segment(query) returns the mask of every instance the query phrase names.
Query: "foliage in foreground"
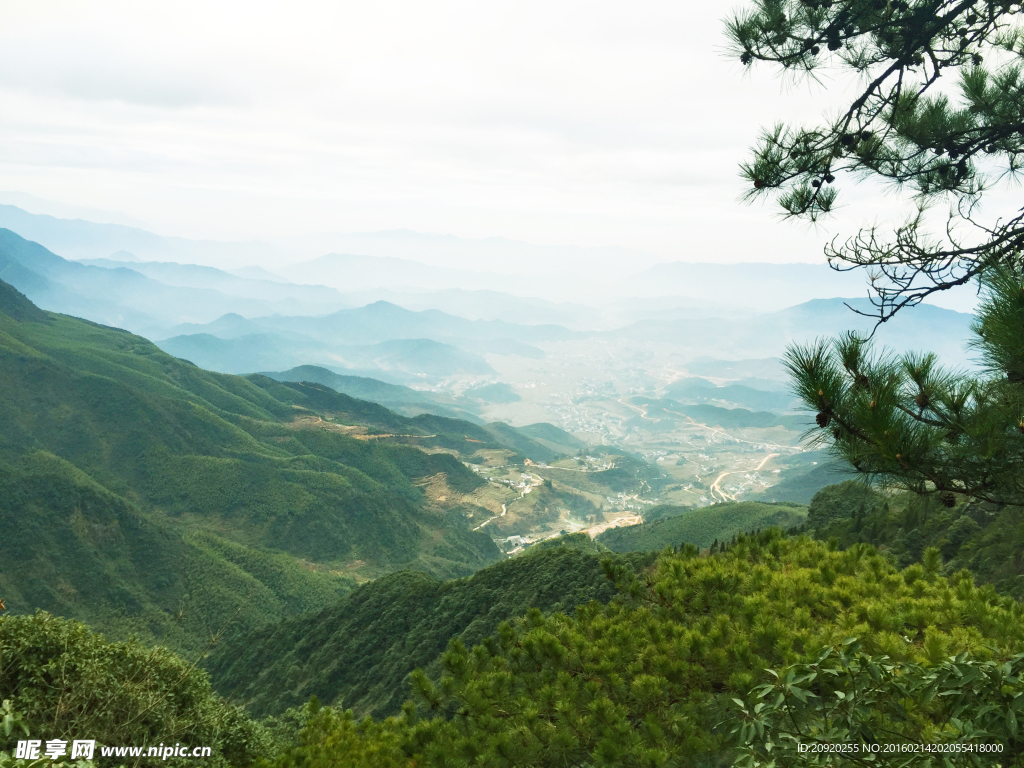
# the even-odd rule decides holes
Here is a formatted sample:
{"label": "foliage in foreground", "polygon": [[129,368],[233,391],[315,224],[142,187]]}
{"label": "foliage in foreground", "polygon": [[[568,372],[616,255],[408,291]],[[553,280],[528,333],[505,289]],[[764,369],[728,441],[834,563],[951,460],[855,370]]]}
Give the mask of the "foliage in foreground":
{"label": "foliage in foreground", "polygon": [[[6,700],[28,731],[0,729],[0,748],[12,749],[17,739],[95,739],[98,746],[154,746],[160,743],[211,747],[213,764],[244,766],[267,754],[273,744],[266,730],[250,719],[241,708],[226,703],[212,691],[206,674],[163,648],[148,648],[135,641],[111,643],[81,624],[42,612],[29,616],[5,616],[0,619],[0,699]],[[168,758],[166,764],[185,764],[185,759]],[[109,765],[125,761],[108,758]],[[164,761],[151,759],[155,765]]]}
{"label": "foliage in foreground", "polygon": [[848,481],[823,489],[811,501],[806,530],[821,540],[835,539],[843,549],[858,544],[874,545],[902,568],[921,560],[927,548],[935,548],[946,563],[944,571],[968,568],[979,583],[991,584],[1000,592],[1020,599],[1024,598],[1024,560],[1019,556],[1024,547],[1024,522],[1014,508],[998,509],[985,504],[960,502],[949,508],[934,496],[920,496],[910,493],[883,495],[861,481]]}
{"label": "foliage in foreground", "polygon": [[813,662],[821,649],[858,636],[865,652],[901,663],[936,666],[952,655],[967,653],[982,663],[1019,653],[1024,642],[1024,608],[975,583],[968,572],[939,577],[937,557],[899,572],[871,548],[860,544],[842,553],[806,538],[784,539],[774,531],[740,539],[724,553],[700,557],[694,548],[662,555],[653,570],[638,578],[613,567],[621,597],[605,606],[594,604],[578,609],[575,618],[532,611],[516,625],[502,624],[497,635],[472,649],[454,641],[443,659],[445,675],[437,686],[421,673],[413,677],[422,708],[407,704],[400,716],[383,721],[355,721],[350,714],[326,708],[309,721],[300,744],[279,757],[274,766],[496,766],[561,765],[634,766],[716,765],[737,755],[723,723],[736,716],[735,700],[765,681],[763,669]]}
{"label": "foliage in foreground", "polygon": [[1019,765],[1021,761],[1024,738],[1017,719],[1024,716],[1024,656],[1018,655],[1004,661],[979,661],[962,653],[933,666],[860,654],[853,637],[838,647],[824,649],[815,660],[779,671],[769,670],[771,681],[755,689],[748,703],[737,699],[739,722],[734,729],[743,754],[737,765],[743,768],[796,764],[809,766],[834,764],[921,766],[971,764]]}

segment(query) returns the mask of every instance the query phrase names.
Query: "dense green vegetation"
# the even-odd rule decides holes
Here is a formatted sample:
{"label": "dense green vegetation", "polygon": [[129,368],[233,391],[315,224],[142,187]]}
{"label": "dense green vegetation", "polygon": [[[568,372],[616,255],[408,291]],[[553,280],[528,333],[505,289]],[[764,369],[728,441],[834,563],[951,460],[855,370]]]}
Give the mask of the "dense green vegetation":
{"label": "dense green vegetation", "polygon": [[[895,764],[906,766],[955,765],[1019,765],[1024,739],[1018,725],[1018,713],[1024,711],[1024,653],[1008,659],[977,659],[964,652],[935,665],[894,660],[862,653],[852,637],[839,646],[824,649],[815,659],[781,670],[771,670],[772,680],[754,689],[748,703],[739,702],[733,731],[741,746],[740,767],[787,765],[833,765],[836,745],[843,745],[845,761],[856,765]],[[870,735],[882,734],[886,741],[870,741]]]}
{"label": "dense green vegetation", "polygon": [[[81,624],[40,612],[30,616],[5,616],[0,619],[0,694],[10,708],[3,716],[20,727],[0,728],[0,748],[12,753],[15,740],[29,738],[44,740],[96,739],[95,759],[102,766],[125,765],[128,760],[100,757],[100,746],[151,746],[179,743],[187,747],[210,747],[212,765],[247,765],[267,754],[273,744],[268,732],[239,709],[214,694],[205,673],[161,647],[148,648],[135,641],[111,643]],[[170,757],[164,764],[183,765],[195,760]],[[133,764],[158,765],[165,761],[144,757]]]}
{"label": "dense green vegetation", "polygon": [[883,496],[860,481],[848,481],[823,489],[812,501],[806,527],[817,537],[823,539],[835,538],[843,548],[859,543],[875,545],[896,563],[903,566],[919,561],[928,547],[936,547],[941,554],[949,571],[967,567],[980,582],[994,585],[998,590],[1020,599],[1024,597],[1024,564],[1019,555],[1024,547],[1024,525],[1013,509],[1001,509],[978,503],[959,502],[950,507],[938,500],[907,493]]}
{"label": "dense green vegetation", "polygon": [[0,593],[10,611],[28,612],[39,606],[58,614],[79,618],[122,638],[131,634],[160,641],[173,648],[194,651],[215,637],[331,604],[354,586],[353,580],[303,566],[295,558],[263,548],[243,545],[202,530],[187,531],[154,521],[129,502],[107,490],[72,465],[54,455],[41,451],[27,455],[16,468],[0,462],[0,525],[7,534],[0,538]]}
{"label": "dense green vegetation", "polygon": [[571,434],[549,423],[542,422],[521,427],[519,431],[536,441],[549,447],[556,451],[568,454],[576,453],[587,447],[585,443]]}
{"label": "dense green vegetation", "polygon": [[279,381],[308,382],[321,384],[354,398],[379,404],[404,415],[413,416],[425,413],[466,419],[475,422],[480,420],[474,415],[459,409],[451,399],[431,392],[425,392],[367,377],[338,374],[328,369],[312,365],[303,365],[285,371],[264,373],[269,377]]}
{"label": "dense green vegetation", "polygon": [[[322,702],[350,707],[360,714],[393,715],[409,696],[408,675],[419,666],[436,675],[440,668],[439,658],[453,638],[471,646],[492,635],[501,622],[515,619],[533,608],[572,613],[576,606],[595,600],[605,604],[615,592],[601,568],[599,550],[584,533],[533,547],[520,557],[495,564],[466,579],[443,582],[424,573],[402,572],[383,577],[359,588],[332,607],[272,626],[220,645],[205,663],[217,690],[232,699],[243,702],[256,714],[278,714],[315,696]],[[639,567],[653,558],[641,554],[627,561]]]}
{"label": "dense green vegetation", "polygon": [[724,542],[741,533],[776,526],[784,529],[803,524],[807,514],[807,507],[789,503],[731,502],[699,508],[662,506],[654,508],[644,516],[651,521],[636,525],[609,529],[598,535],[596,541],[617,552],[644,551],[658,551],[667,547],[677,547],[683,544],[691,544],[708,549],[715,541]]}
{"label": "dense green vegetation", "polygon": [[[436,685],[423,673],[412,676],[419,703],[390,720],[359,722],[337,710],[324,709],[307,722],[301,741],[275,761],[277,766],[446,766],[570,765],[625,766],[715,765],[740,754],[725,722],[737,723],[737,701],[767,679],[764,668],[813,662],[822,650],[857,636],[864,652],[902,663],[940,666],[950,655],[965,653],[980,662],[1002,659],[1022,650],[1024,608],[988,588],[978,589],[967,571],[942,578],[935,554],[900,572],[869,546],[859,545],[844,552],[805,538],[784,539],[777,531],[739,539],[724,552],[700,557],[694,547],[660,556],[654,568],[638,576],[625,567],[608,566],[621,592],[618,600],[578,608],[574,616],[533,612],[472,649],[455,640],[443,657],[444,677]],[[972,739],[972,711],[945,730],[932,732],[938,741]],[[922,707],[916,714],[927,719],[932,712]]]}
{"label": "dense green vegetation", "polygon": [[[24,614],[39,608],[83,619],[119,638],[129,631],[197,651],[223,630],[239,631],[330,604],[352,587],[352,574],[365,578],[402,568],[416,568],[445,578],[466,575],[501,556],[487,535],[470,531],[463,506],[447,507],[431,502],[419,484],[442,475],[448,486],[467,494],[483,483],[450,453],[421,451],[441,447],[468,455],[482,447],[501,448],[505,432],[515,438],[515,448],[531,448],[530,439],[508,428],[495,435],[469,422],[427,415],[410,419],[319,385],[213,374],[165,354],[144,339],[119,330],[39,310],[9,285],[0,284],[0,516],[5,530],[0,546],[7,564],[0,576],[0,588],[9,610]],[[359,440],[359,432],[401,437]]]}

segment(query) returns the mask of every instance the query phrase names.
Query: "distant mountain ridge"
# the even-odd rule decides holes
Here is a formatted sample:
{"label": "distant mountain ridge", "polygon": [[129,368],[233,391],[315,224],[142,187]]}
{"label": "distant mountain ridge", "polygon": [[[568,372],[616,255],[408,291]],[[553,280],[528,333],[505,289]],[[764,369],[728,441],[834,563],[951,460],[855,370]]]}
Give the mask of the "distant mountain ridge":
{"label": "distant mountain ridge", "polygon": [[[103,261],[107,266],[69,261],[7,229],[0,229],[0,278],[17,288],[44,309],[75,315],[108,325],[122,327],[149,335],[158,335],[158,330],[181,322],[184,317],[206,322],[228,312],[257,315],[298,308],[318,308],[326,313],[344,304],[330,289],[312,287],[280,288],[277,299],[258,298],[268,294],[266,282],[248,281],[248,288],[244,290],[245,278],[229,276],[235,293],[227,293],[207,287],[196,287],[199,281],[193,280],[191,285],[171,285],[143,274],[139,269],[150,269],[134,263]],[[215,269],[210,274],[227,275]]]}
{"label": "distant mountain ridge", "polygon": [[[780,311],[741,318],[719,317],[667,321],[651,320],[638,322],[605,334],[621,339],[633,338],[679,344],[687,349],[699,366],[704,358],[715,358],[720,366],[722,358],[759,359],[782,356],[789,345],[830,337],[852,330],[867,336],[873,331],[876,345],[888,347],[897,351],[923,350],[935,352],[946,365],[968,365],[971,358],[966,347],[973,315],[929,305],[919,305],[906,309],[876,329],[874,318],[853,312],[850,307],[869,314],[871,305],[868,299],[831,298],[807,301]],[[697,368],[694,373],[708,376]]]}
{"label": "distant mountain ridge", "polygon": [[558,325],[519,325],[496,320],[469,320],[435,310],[413,312],[383,300],[359,308],[343,310],[319,317],[277,315],[247,319],[235,314],[225,315],[209,324],[178,326],[169,332],[177,334],[158,342],[163,349],[214,370],[236,373],[286,369],[304,365],[326,365],[358,374],[405,384],[424,376],[434,379],[459,374],[482,375],[494,372],[482,355],[488,353],[543,357],[545,352],[528,342],[569,339],[580,335]]}

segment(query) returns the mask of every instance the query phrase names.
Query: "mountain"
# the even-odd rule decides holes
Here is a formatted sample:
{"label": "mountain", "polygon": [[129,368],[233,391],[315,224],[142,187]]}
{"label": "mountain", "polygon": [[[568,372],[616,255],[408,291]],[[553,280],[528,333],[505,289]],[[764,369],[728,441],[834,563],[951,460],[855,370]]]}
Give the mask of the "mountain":
{"label": "mountain", "polygon": [[484,289],[475,290],[448,287],[436,290],[403,291],[385,288],[341,293],[355,307],[383,300],[416,312],[432,309],[474,320],[499,320],[519,324],[549,324],[562,325],[577,330],[589,330],[601,325],[604,305],[599,309],[583,304],[521,296],[501,291]]}
{"label": "mountain", "polygon": [[324,313],[348,306],[339,291],[320,285],[298,285],[284,282],[280,279],[270,280],[259,277],[244,277],[211,267],[171,262],[148,262],[136,260],[127,261],[110,258],[80,260],[78,263],[112,269],[127,268],[167,285],[176,287],[215,290],[226,295],[260,300],[271,303],[277,312],[283,313],[304,311],[311,314]]}
{"label": "mountain", "polygon": [[[472,493],[484,483],[452,454],[468,457],[481,448],[509,448],[547,456],[550,450],[504,424],[495,432],[468,422],[429,415],[408,418],[317,384],[215,374],[165,354],[149,341],[120,330],[38,309],[13,287],[0,282],[0,467],[1,561],[19,565],[0,572],[0,592],[14,613],[41,608],[85,620],[115,635],[136,632],[194,649],[228,623],[234,632],[323,605],[349,589],[353,580],[409,567],[440,576],[463,576],[500,557],[487,534],[470,531],[465,516],[475,510]],[[451,488],[452,502],[426,492],[425,486]]]}
{"label": "mountain", "polygon": [[114,224],[96,223],[77,218],[71,219],[31,213],[12,205],[0,205],[0,226],[16,233],[24,238],[38,243],[50,250],[74,259],[109,258],[121,250],[147,261],[172,261],[203,264],[234,264],[241,266],[263,261],[280,259],[283,254],[279,248],[260,242],[226,242],[190,240],[185,238],[161,236],[136,227]]}
{"label": "mountain", "polygon": [[856,473],[843,463],[832,458],[823,452],[812,452],[824,459],[811,466],[804,465],[781,471],[779,482],[764,491],[751,496],[749,500],[768,502],[787,502],[803,504],[809,504],[815,495],[825,487],[845,481]]}
{"label": "mountain", "polygon": [[692,377],[677,380],[664,388],[663,393],[667,398],[686,403],[717,403],[732,407],[744,407],[757,410],[786,411],[800,406],[792,395],[782,392],[773,392],[755,388],[741,384],[731,384],[720,386],[706,379]]}
{"label": "mountain", "polygon": [[238,315],[227,315],[205,325],[187,324],[173,328],[159,344],[163,349],[215,370],[238,373],[262,370],[281,370],[304,365],[325,365],[344,370],[350,375],[367,375],[397,383],[410,383],[426,377],[437,379],[457,374],[482,375],[494,372],[482,355],[487,353],[542,357],[545,352],[529,343],[572,338],[578,335],[558,325],[520,325],[499,321],[470,320],[434,310],[415,312],[380,300],[363,307],[343,310],[322,316],[266,316],[246,319]]}
{"label": "mountain", "polygon": [[333,344],[368,344],[398,339],[427,338],[443,341],[495,342],[498,346],[515,339],[521,343],[565,340],[579,335],[559,325],[521,325],[502,321],[470,320],[435,310],[412,311],[385,301],[378,301],[362,307],[342,310],[323,316],[274,316],[243,318],[236,315],[220,318],[207,324],[183,324],[172,329],[168,335],[183,335],[206,333],[225,338],[263,332],[287,333]]}
{"label": "mountain", "polygon": [[[204,664],[217,691],[258,715],[279,714],[288,707],[300,705],[314,695],[324,704],[342,703],[360,714],[395,715],[410,693],[408,674],[418,667],[439,672],[441,655],[454,638],[470,646],[494,634],[501,622],[514,619],[533,609],[569,612],[593,599],[606,604],[616,592],[599,564],[603,555],[584,533],[558,540],[553,547],[531,549],[522,556],[490,566],[467,578],[445,582],[422,573],[402,572],[386,576],[360,587],[331,607],[242,636],[216,649]],[[652,556],[617,557],[618,562],[642,566]]]}
{"label": "mountain", "polygon": [[521,397],[515,392],[511,386],[503,382],[493,382],[495,383],[482,384],[471,387],[464,392],[465,397],[489,403],[502,404],[517,402],[521,401]]}
{"label": "mountain", "polygon": [[404,258],[329,253],[312,260],[290,265],[284,270],[289,279],[329,286],[340,291],[353,292],[385,287],[393,289],[442,290],[455,286],[465,289],[493,289],[500,285],[501,278],[493,274],[430,265]]}
{"label": "mountain", "polygon": [[[476,415],[457,406],[455,400],[440,394],[427,391],[419,391],[405,386],[393,384],[367,377],[343,375],[322,367],[304,365],[280,372],[263,372],[264,375],[279,381],[310,382],[322,384],[351,397],[374,402],[407,416],[414,416],[425,413],[468,420],[475,423],[479,421]],[[521,432],[533,436],[523,428]]]}
{"label": "mountain", "polygon": [[809,297],[820,298],[839,295],[864,296],[867,291],[864,275],[859,272],[836,272],[824,264],[790,263],[742,263],[730,264],[670,262],[655,265],[622,281],[622,295],[640,296],[649,295],[665,296],[669,294],[727,305],[741,304],[764,311],[778,310],[806,301]]}
{"label": "mountain", "polygon": [[[362,307],[342,310],[323,316],[273,316],[252,318],[250,328],[275,332],[300,334],[321,342],[351,344],[369,344],[398,339],[427,338],[449,343],[455,340],[496,341],[500,343],[510,339],[528,343],[565,340],[579,336],[562,326],[546,324],[523,325],[496,320],[470,320],[435,310],[411,311],[385,301],[379,301]],[[191,326],[187,328],[177,329],[178,333],[213,332],[203,327]]]}
{"label": "mountain", "polygon": [[331,345],[294,334],[260,333],[225,339],[208,334],[177,336],[158,342],[160,349],[214,371],[240,374],[278,367],[296,367],[326,360],[342,369],[354,372],[376,372],[393,380],[412,382],[425,378],[438,379],[458,374],[481,375],[494,373],[493,369],[482,356],[451,345],[427,339],[396,339],[368,345]]}
{"label": "mountain", "polygon": [[792,430],[801,430],[809,427],[810,419],[806,414],[792,415],[785,415],[764,411],[755,412],[744,408],[728,408],[707,404],[686,405],[667,399],[656,399],[634,396],[631,400],[635,405],[643,407],[648,418],[676,421],[688,418],[703,424],[724,428],[765,428],[775,426],[782,426]]}
{"label": "mountain", "polygon": [[[202,268],[179,265],[153,270],[154,274],[179,273],[171,285],[137,271],[150,269],[136,263],[100,260],[96,265],[65,260],[35,242],[31,242],[8,230],[0,229],[0,278],[19,289],[42,308],[69,314],[151,335],[159,335],[162,329],[189,321],[206,323],[226,313],[262,315],[278,311],[318,308],[322,311],[337,309],[343,303],[331,290],[305,286],[287,286],[229,276],[224,279],[214,279],[220,270],[211,270],[212,282],[231,289],[226,292],[202,286],[206,272],[193,273]],[[277,297],[273,298],[272,286],[276,286]],[[188,280],[181,274],[191,274]]]}
{"label": "mountain", "polygon": [[18,322],[51,323],[49,315],[37,307],[23,294],[11,285],[0,281],[0,314],[5,315],[9,318]]}
{"label": "mountain", "polygon": [[[1008,752],[1020,753],[1024,743],[1006,706],[1022,693],[1020,648],[1023,625],[1019,604],[973,583],[969,573],[941,574],[935,556],[901,571],[870,546],[839,548],[804,538],[787,539],[772,531],[740,538],[712,555],[701,555],[691,546],[661,553],[654,567],[639,574],[611,565],[620,595],[606,604],[592,603],[567,616],[533,611],[473,648],[454,642],[444,656],[444,677],[435,683],[425,674],[412,675],[416,702],[394,718],[372,722],[336,711],[320,714],[278,761],[283,765],[406,766],[650,766],[726,765],[748,755],[751,763],[802,766],[818,762],[799,749],[809,737],[841,730],[837,743],[850,731],[876,742],[891,738],[905,744],[931,743],[942,732],[951,746],[984,729]],[[880,765],[906,764],[896,758],[879,760]]]}
{"label": "mountain", "polygon": [[903,310],[892,319],[876,328],[876,321],[871,315],[875,311],[868,299],[818,299],[798,304],[763,319],[780,348],[789,340],[800,342],[823,336],[837,336],[847,331],[856,331],[866,336],[874,330],[877,344],[889,347],[899,352],[924,350],[934,352],[947,364],[963,363],[969,358],[963,343],[971,336],[970,329],[973,315],[924,304]]}
{"label": "mountain", "polygon": [[715,540],[725,542],[738,534],[775,526],[785,529],[802,524],[806,520],[807,506],[793,504],[768,504],[760,502],[733,502],[698,508],[655,508],[647,515],[656,519],[636,525],[610,529],[598,535],[595,541],[616,552],[656,551],[691,543],[703,549],[711,546]]}
{"label": "mountain", "polygon": [[[875,343],[899,352],[924,350],[935,352],[948,365],[966,365],[970,358],[965,345],[971,334],[972,315],[928,305],[919,305],[904,310],[876,329],[874,320],[849,309],[870,313],[872,304],[866,299],[848,299],[836,298],[807,301],[780,311],[748,317],[723,316],[668,321],[654,320],[641,321],[605,334],[619,341],[637,340],[675,344],[684,349],[698,366],[689,371],[698,375],[713,376],[699,367],[709,364],[709,358],[720,361],[729,358],[748,362],[747,369],[757,369],[749,363],[781,356],[790,344],[811,342],[818,338],[836,336],[846,331],[856,331],[866,336],[874,332]],[[766,363],[766,371],[774,367]]]}
{"label": "mountain", "polygon": [[570,433],[551,424],[542,422],[533,424],[518,428],[518,431],[536,441],[562,453],[569,455],[579,452],[587,447],[586,443]]}
{"label": "mountain", "polygon": [[326,345],[314,343],[304,338],[296,339],[274,334],[251,334],[225,340],[211,334],[203,333],[171,337],[157,342],[158,346],[167,353],[186,360],[206,369],[224,373],[243,374],[283,366],[296,366],[311,360],[321,360],[329,358],[330,352]]}

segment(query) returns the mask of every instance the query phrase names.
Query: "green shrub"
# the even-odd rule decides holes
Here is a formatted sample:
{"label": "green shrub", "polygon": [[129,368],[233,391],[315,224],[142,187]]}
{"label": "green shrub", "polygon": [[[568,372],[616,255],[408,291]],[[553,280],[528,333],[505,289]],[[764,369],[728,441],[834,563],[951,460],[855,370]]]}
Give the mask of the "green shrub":
{"label": "green shrub", "polygon": [[[81,623],[39,612],[30,616],[5,616],[0,619],[0,699],[9,700],[33,739],[95,739],[98,746],[155,746],[161,743],[211,747],[214,765],[249,765],[273,746],[268,732],[237,707],[225,702],[212,691],[206,673],[161,647],[148,648],[135,641],[111,643]],[[0,735],[9,750],[15,740],[27,736],[13,732]],[[185,759],[169,758],[165,764],[185,764]],[[154,765],[165,761],[149,758]]]}

